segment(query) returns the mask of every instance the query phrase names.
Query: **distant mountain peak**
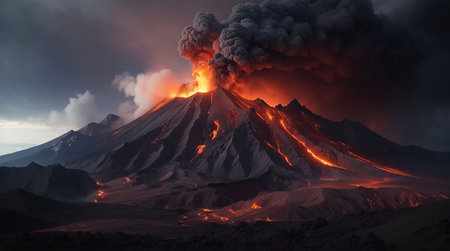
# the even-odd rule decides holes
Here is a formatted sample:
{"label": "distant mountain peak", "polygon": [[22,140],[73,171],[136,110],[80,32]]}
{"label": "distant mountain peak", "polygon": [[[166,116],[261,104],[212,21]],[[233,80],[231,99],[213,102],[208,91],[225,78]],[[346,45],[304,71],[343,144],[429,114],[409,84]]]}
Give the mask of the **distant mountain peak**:
{"label": "distant mountain peak", "polygon": [[124,122],[122,118],[118,116],[113,114],[109,114],[99,123],[90,123],[86,126],[77,131],[80,133],[88,136],[92,136],[107,132],[116,129],[124,124]]}

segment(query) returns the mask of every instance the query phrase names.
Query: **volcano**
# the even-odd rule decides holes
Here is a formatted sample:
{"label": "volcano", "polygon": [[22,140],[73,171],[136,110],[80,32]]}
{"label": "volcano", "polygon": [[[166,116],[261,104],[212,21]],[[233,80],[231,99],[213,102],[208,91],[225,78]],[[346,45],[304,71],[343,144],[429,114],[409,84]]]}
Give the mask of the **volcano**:
{"label": "volcano", "polygon": [[[285,106],[270,106],[260,99],[248,100],[228,90],[219,88],[211,92],[198,93],[186,98],[179,97],[167,99],[137,119],[123,126],[86,134],[73,131],[64,136],[37,147],[27,155],[26,151],[8,155],[7,161],[3,165],[21,164],[31,160],[43,165],[53,164],[55,160],[67,168],[85,170],[92,177],[103,183],[96,202],[103,203],[123,204],[148,208],[178,209],[184,212],[180,224],[188,224],[199,221],[211,221],[228,222],[265,220],[288,221],[309,219],[354,213],[364,210],[394,209],[417,206],[425,202],[447,199],[450,191],[448,184],[450,173],[450,153],[433,152],[414,146],[400,146],[371,131],[360,123],[347,120],[334,122],[314,114],[296,100]],[[53,152],[59,158],[43,158],[60,142],[67,142],[66,138],[72,139],[76,138],[64,152]]]}

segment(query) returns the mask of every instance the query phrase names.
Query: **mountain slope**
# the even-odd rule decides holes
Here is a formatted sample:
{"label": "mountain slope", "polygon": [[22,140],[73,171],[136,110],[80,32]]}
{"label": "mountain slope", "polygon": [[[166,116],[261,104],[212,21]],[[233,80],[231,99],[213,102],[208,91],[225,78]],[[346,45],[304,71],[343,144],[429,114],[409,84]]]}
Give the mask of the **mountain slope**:
{"label": "mountain slope", "polygon": [[54,199],[65,200],[85,199],[89,195],[97,190],[96,182],[88,176],[86,172],[79,170],[75,170],[67,169],[59,165],[49,166],[46,167],[37,165],[36,163],[32,163],[25,167],[21,168],[0,167],[0,193],[20,188],[39,195]]}
{"label": "mountain slope", "polygon": [[123,119],[118,116],[110,114],[99,123],[91,123],[77,131],[72,130],[61,136],[55,139],[40,145],[14,153],[8,154],[0,157],[0,165],[9,166],[25,166],[32,162],[35,162],[42,165],[46,165],[62,163],[75,159],[83,157],[88,153],[90,144],[107,132],[114,130],[124,124]]}
{"label": "mountain slope", "polygon": [[62,141],[65,147],[74,135],[79,140],[52,160],[63,162],[69,168],[85,170],[93,177],[106,183],[102,190],[106,195],[97,199],[101,203],[119,203],[150,208],[167,208],[188,210],[186,217],[193,220],[238,221],[245,219],[255,220],[271,216],[278,220],[296,220],[319,216],[330,217],[337,214],[356,212],[360,210],[375,210],[416,206],[426,202],[448,198],[450,187],[444,180],[449,179],[449,162],[448,153],[437,153],[414,147],[405,147],[397,145],[372,132],[357,122],[332,122],[314,114],[294,100],[287,106],[270,107],[262,100],[248,100],[221,88],[212,92],[195,94],[187,98],[176,98],[168,99],[134,121],[114,130],[92,136],[87,136],[77,132]]}

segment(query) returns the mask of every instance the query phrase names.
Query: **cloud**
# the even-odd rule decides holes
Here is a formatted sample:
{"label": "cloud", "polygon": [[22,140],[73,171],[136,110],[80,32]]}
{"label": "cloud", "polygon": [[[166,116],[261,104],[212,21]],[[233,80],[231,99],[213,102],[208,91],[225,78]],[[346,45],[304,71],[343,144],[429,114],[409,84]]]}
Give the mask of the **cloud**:
{"label": "cloud", "polygon": [[[195,15],[193,24],[183,30],[179,44],[180,55],[190,60],[194,68],[207,66],[214,76],[217,85],[231,88],[248,98],[260,97],[273,105],[280,103],[286,104],[295,97],[314,112],[333,120],[351,119],[361,121],[371,129],[401,144],[415,144],[442,150],[450,150],[450,131],[444,132],[440,125],[450,126],[450,119],[435,111],[449,111],[450,90],[450,74],[446,67],[450,59],[450,31],[446,25],[450,8],[450,1],[444,0],[267,0],[260,3],[245,3],[236,5],[229,16],[223,21],[206,12]],[[447,147],[440,143],[439,137],[445,138]]]}
{"label": "cloud", "polygon": [[99,114],[97,106],[95,99],[95,96],[88,91],[82,94],[78,94],[74,97],[69,98],[69,104],[65,107],[63,111],[51,110],[49,117],[49,121],[50,125],[60,127],[67,127],[71,129],[78,129],[86,125],[91,122],[94,122],[102,118]]}
{"label": "cloud", "polygon": [[132,101],[127,101],[120,104],[118,110],[118,114],[128,122],[140,116],[162,101],[167,98],[176,96],[180,88],[183,84],[179,81],[172,71],[168,69],[164,69],[160,71],[144,73],[139,74],[135,77],[126,72],[116,76],[113,81],[112,85],[123,93],[128,97],[132,97]]}

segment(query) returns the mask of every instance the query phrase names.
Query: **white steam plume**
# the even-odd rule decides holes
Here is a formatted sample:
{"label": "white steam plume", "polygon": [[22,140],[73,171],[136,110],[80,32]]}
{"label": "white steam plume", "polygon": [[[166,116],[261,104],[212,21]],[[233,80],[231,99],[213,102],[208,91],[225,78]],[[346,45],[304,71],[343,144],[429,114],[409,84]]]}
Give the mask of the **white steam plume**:
{"label": "white steam plume", "polygon": [[99,120],[100,116],[97,110],[97,105],[95,100],[95,96],[88,91],[83,94],[78,94],[74,97],[69,98],[69,102],[63,111],[51,110],[49,117],[49,121],[53,126],[66,127],[73,129],[78,129],[86,125],[91,122]]}
{"label": "white steam plume", "polygon": [[157,72],[140,73],[135,77],[126,72],[116,76],[113,81],[112,85],[122,92],[128,97],[132,97],[133,101],[127,101],[120,104],[118,108],[118,114],[128,122],[137,118],[168,97],[176,96],[182,84],[170,69],[164,69]]}

